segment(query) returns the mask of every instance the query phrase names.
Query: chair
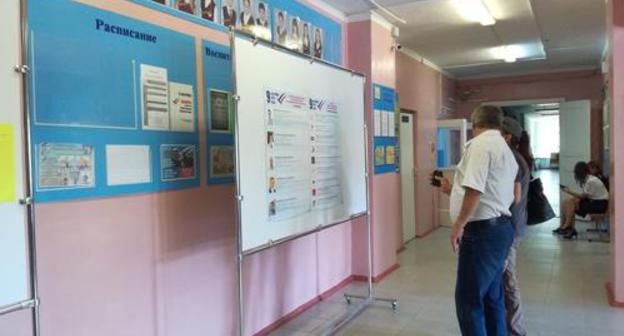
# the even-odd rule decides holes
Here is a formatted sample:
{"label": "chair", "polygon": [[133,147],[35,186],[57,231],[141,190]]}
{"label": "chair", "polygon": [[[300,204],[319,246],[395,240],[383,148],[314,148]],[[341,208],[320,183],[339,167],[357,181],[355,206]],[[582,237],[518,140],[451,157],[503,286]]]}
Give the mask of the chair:
{"label": "chair", "polygon": [[589,217],[590,221],[594,223],[594,228],[588,228],[587,231],[589,233],[597,233],[597,239],[595,235],[589,236],[587,240],[590,242],[600,242],[609,243],[610,239],[609,226],[610,226],[608,213],[603,213],[599,214],[588,214],[587,217]]}

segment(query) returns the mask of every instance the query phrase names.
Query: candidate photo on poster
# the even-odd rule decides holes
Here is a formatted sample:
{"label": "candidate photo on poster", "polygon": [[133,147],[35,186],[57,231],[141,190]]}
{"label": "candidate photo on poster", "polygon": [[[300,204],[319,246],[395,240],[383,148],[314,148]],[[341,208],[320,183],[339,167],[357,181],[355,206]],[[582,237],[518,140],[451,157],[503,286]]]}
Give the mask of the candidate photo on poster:
{"label": "candidate photo on poster", "polygon": [[231,120],[231,112],[230,95],[228,92],[215,90],[210,90],[210,132],[217,133],[231,133],[232,129]]}
{"label": "candidate photo on poster", "polygon": [[219,178],[230,177],[234,176],[234,147],[230,145],[216,145],[210,147],[210,178]]}
{"label": "candidate photo on poster", "polygon": [[301,41],[302,43],[301,34],[301,23],[299,17],[293,17],[289,19],[290,23],[290,29],[288,41],[289,47],[291,49],[301,51]]}
{"label": "candidate photo on poster", "polygon": [[254,33],[253,32],[255,24],[254,5],[254,0],[239,0],[240,15],[239,18],[239,25],[246,31]]}
{"label": "candidate photo on poster", "polygon": [[219,6],[217,2],[217,0],[200,0],[200,13],[202,18],[212,22],[217,22],[218,10]]}
{"label": "candidate photo on poster", "polygon": [[174,181],[179,180],[192,179],[196,177],[196,171],[195,162],[196,150],[195,145],[171,145],[167,144],[165,145],[161,145],[161,181]]}
{"label": "candidate photo on poster", "polygon": [[260,37],[266,40],[271,40],[271,28],[270,17],[269,12],[270,14],[270,8],[268,4],[264,2],[257,2],[256,15],[256,36]]}
{"label": "candidate photo on poster", "polygon": [[323,32],[321,28],[315,27],[314,30],[314,41],[313,47],[314,57],[318,58],[322,58],[323,56]]}
{"label": "candidate photo on poster", "polygon": [[236,26],[237,22],[238,14],[235,0],[223,0],[222,4],[221,13],[221,24],[227,27],[231,27]]}
{"label": "candidate photo on poster", "polygon": [[302,48],[301,52],[307,55],[311,55],[311,41],[310,37],[311,33],[311,26],[309,22],[303,21],[302,22]]}
{"label": "candidate photo on poster", "polygon": [[274,42],[278,44],[283,46],[287,46],[288,39],[288,35],[287,20],[288,19],[287,12],[282,10],[276,9],[275,12],[275,23]]}
{"label": "candidate photo on poster", "polygon": [[173,0],[174,4],[175,4],[175,8],[181,11],[191,14],[195,14],[195,9],[196,9],[195,5],[194,0]]}
{"label": "candidate photo on poster", "polygon": [[165,5],[167,4],[167,0],[152,0],[152,1],[160,4]]}

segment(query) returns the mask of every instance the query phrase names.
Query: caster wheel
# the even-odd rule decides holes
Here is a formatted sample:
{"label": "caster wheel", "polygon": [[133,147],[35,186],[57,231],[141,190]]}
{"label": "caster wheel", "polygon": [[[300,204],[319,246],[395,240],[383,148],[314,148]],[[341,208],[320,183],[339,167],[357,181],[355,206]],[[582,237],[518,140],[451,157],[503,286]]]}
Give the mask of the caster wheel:
{"label": "caster wheel", "polygon": [[345,297],[345,300],[348,305],[352,304],[351,303],[351,299],[347,297]]}
{"label": "caster wheel", "polygon": [[398,304],[395,300],[395,302],[392,302],[392,308],[395,313],[398,309]]}

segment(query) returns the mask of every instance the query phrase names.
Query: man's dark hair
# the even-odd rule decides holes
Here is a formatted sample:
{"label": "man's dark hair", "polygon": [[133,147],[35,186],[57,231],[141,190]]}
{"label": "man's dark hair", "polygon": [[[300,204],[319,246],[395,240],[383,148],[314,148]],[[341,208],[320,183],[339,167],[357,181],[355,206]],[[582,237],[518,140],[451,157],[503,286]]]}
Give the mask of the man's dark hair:
{"label": "man's dark hair", "polygon": [[496,106],[488,105],[483,105],[476,108],[472,113],[471,120],[473,124],[473,128],[496,129],[501,129],[504,117],[502,112],[500,108]]}

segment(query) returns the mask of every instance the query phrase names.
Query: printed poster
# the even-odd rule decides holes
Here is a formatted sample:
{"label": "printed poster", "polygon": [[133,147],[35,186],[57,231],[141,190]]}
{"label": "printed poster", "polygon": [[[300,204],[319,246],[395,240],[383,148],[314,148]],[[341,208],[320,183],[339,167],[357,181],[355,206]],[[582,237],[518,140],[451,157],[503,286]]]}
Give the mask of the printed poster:
{"label": "printed poster", "polygon": [[234,176],[235,165],[234,162],[234,146],[228,145],[216,145],[210,147],[210,177],[215,178],[231,177]]}
{"label": "printed poster", "polygon": [[312,196],[310,191],[312,175],[311,162],[311,114],[307,98],[301,95],[289,93],[277,90],[266,90],[265,115],[266,137],[266,161],[267,173],[266,180],[267,214],[270,221],[277,221],[298,216],[311,210]]}
{"label": "printed poster", "polygon": [[15,141],[15,136],[14,127],[10,124],[0,124],[0,202],[11,202],[15,201],[16,195],[16,164]]}
{"label": "printed poster", "polygon": [[95,162],[94,149],[93,145],[81,144],[43,143],[39,145],[38,160],[38,185],[40,189],[53,188],[89,188],[95,186],[95,173],[94,168]]}
{"label": "printed poster", "polygon": [[169,90],[171,118],[171,129],[174,131],[191,132],[195,132],[195,108],[193,86],[186,84],[171,82],[169,85]]}
{"label": "printed poster", "polygon": [[381,145],[379,145],[375,147],[374,155],[375,159],[375,166],[380,166],[385,164],[385,146]]}
{"label": "printed poster", "polygon": [[161,145],[161,181],[173,181],[189,179],[194,179],[196,176],[196,150],[195,145],[171,144],[164,145]]}
{"label": "printed poster", "polygon": [[231,111],[230,96],[228,92],[214,90],[210,90],[210,131],[217,133],[231,133],[232,129],[231,120]]}
{"label": "printed poster", "polygon": [[169,90],[167,69],[150,65],[140,64],[140,75],[141,91],[142,113],[143,129],[166,130],[170,129],[169,100]]}

